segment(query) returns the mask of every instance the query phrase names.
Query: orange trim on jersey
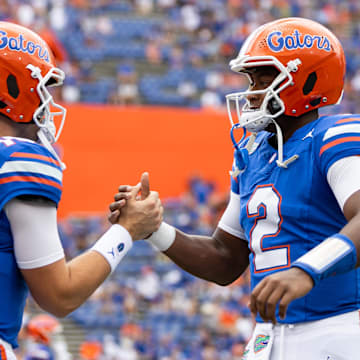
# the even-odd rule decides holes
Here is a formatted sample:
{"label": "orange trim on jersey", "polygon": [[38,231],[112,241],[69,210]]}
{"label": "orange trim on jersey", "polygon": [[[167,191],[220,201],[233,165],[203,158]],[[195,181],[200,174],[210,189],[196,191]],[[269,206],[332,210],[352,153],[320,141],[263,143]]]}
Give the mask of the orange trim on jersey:
{"label": "orange trim on jersey", "polygon": [[276,194],[279,198],[278,209],[278,214],[280,219],[277,232],[274,234],[266,234],[261,238],[260,243],[261,250],[265,252],[269,250],[280,249],[287,248],[287,259],[288,263],[286,265],[282,265],[259,270],[256,269],[255,260],[256,255],[252,248],[252,233],[256,226],[258,221],[262,219],[266,219],[267,215],[266,210],[266,206],[263,204],[259,205],[258,210],[261,206],[264,210],[264,215],[260,216],[259,210],[254,214],[249,214],[248,209],[248,205],[247,205],[246,209],[248,217],[256,217],[254,224],[251,229],[249,234],[250,240],[250,248],[253,254],[253,264],[255,273],[260,273],[269,271],[277,269],[289,268],[291,264],[290,255],[290,245],[282,245],[263,248],[262,244],[264,238],[275,237],[279,234],[283,220],[281,213],[281,209],[282,197],[273,184],[263,184],[257,186],[253,192],[248,202],[249,203],[252,197],[255,193],[258,188],[267,187],[271,187]]}
{"label": "orange trim on jersey", "polygon": [[18,157],[34,159],[46,161],[54,164],[58,166],[59,167],[61,167],[60,162],[50,157],[43,155],[28,153],[19,152],[15,152],[13,153],[12,153],[11,157]]}
{"label": "orange trim on jersey", "polygon": [[360,142],[360,138],[359,136],[355,137],[356,136],[352,136],[350,137],[346,137],[337,139],[332,141],[325,145],[321,147],[320,151],[319,156],[321,156],[323,152],[324,152],[330,148],[339,144],[348,142],[352,142],[357,141],[355,142]]}
{"label": "orange trim on jersey", "polygon": [[1,184],[18,181],[21,182],[33,182],[51,186],[58,188],[60,190],[62,190],[62,185],[54,181],[47,179],[31,176],[9,176],[11,177],[7,177],[0,179],[0,184]]}
{"label": "orange trim on jersey", "polygon": [[5,349],[3,345],[0,345],[0,359],[3,360],[7,360],[7,357]]}
{"label": "orange trim on jersey", "polygon": [[356,121],[360,121],[360,118],[345,118],[347,119],[342,119],[336,122],[335,124],[340,124]]}

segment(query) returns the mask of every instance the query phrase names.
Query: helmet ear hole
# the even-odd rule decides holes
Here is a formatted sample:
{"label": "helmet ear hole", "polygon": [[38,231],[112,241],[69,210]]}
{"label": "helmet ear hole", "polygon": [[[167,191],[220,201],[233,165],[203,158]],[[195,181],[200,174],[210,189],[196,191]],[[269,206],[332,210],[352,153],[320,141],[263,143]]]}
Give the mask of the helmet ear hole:
{"label": "helmet ear hole", "polygon": [[313,89],[317,80],[317,77],[316,72],[311,72],[313,73],[310,73],[303,87],[303,93],[304,95],[308,95]]}
{"label": "helmet ear hole", "polygon": [[0,109],[2,109],[6,107],[8,105],[2,101],[0,101]]}
{"label": "helmet ear hole", "polygon": [[19,90],[18,85],[16,79],[14,75],[10,74],[7,78],[7,86],[9,95],[15,99],[17,98],[19,94]]}

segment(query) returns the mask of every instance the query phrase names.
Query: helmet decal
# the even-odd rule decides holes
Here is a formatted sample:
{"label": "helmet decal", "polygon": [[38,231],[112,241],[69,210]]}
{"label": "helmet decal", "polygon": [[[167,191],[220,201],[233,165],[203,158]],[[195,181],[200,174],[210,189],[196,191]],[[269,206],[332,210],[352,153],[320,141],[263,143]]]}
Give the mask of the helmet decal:
{"label": "helmet decal", "polygon": [[39,44],[36,44],[32,41],[25,38],[21,33],[16,37],[8,36],[7,32],[0,30],[0,50],[7,48],[12,51],[15,51],[25,53],[32,55],[37,55],[41,59],[49,63],[50,61],[49,51],[43,46]]}
{"label": "helmet decal", "polygon": [[283,50],[284,46],[288,50],[302,49],[305,47],[310,49],[315,46],[320,50],[324,50],[328,52],[331,50],[330,41],[326,36],[324,36],[305,34],[303,37],[298,29],[295,29],[293,34],[284,36],[282,31],[275,31],[270,33],[267,38],[267,43],[270,49],[275,52],[279,52]]}

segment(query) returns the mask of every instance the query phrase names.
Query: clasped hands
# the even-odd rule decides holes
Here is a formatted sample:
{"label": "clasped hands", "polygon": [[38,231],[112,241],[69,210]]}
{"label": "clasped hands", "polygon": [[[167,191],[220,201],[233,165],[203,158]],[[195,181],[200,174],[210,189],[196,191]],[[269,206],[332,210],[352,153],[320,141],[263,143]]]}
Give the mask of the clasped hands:
{"label": "clasped hands", "polygon": [[127,229],[134,241],[144,239],[148,237],[159,228],[163,219],[163,207],[159,198],[159,194],[154,191],[150,191],[149,176],[146,172],[142,174],[140,182],[136,186],[124,185],[119,186],[118,192],[114,196],[114,201],[109,205],[110,213],[108,216],[108,220],[113,224],[118,224]]}

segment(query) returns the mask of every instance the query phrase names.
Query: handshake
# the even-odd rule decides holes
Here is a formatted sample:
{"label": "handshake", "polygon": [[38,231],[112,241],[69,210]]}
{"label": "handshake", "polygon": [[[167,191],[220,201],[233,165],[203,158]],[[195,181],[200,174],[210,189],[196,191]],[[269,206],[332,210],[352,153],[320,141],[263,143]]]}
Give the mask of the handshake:
{"label": "handshake", "polygon": [[141,180],[136,186],[124,185],[119,186],[118,192],[114,196],[114,202],[111,203],[109,207],[110,211],[108,218],[111,224],[118,224],[124,227],[129,233],[134,241],[148,238],[151,234],[159,229],[163,219],[163,207],[159,198],[159,194],[154,191],[150,191],[149,176],[146,172],[141,175]]}

